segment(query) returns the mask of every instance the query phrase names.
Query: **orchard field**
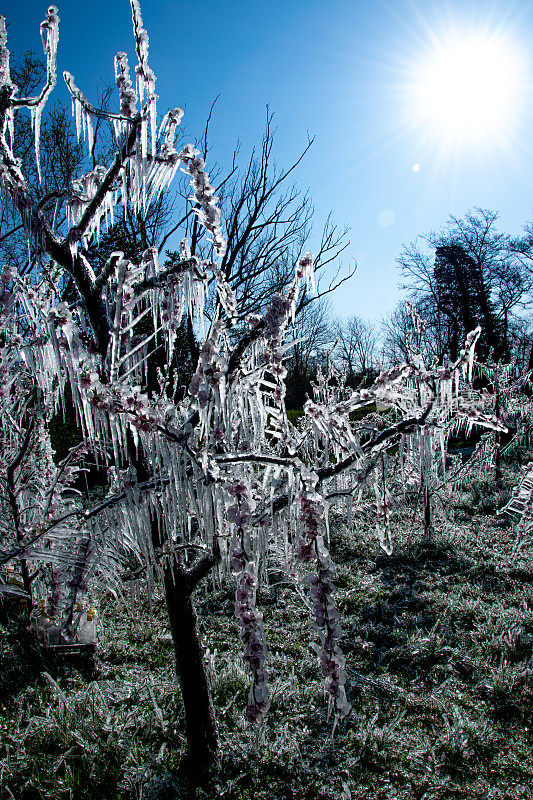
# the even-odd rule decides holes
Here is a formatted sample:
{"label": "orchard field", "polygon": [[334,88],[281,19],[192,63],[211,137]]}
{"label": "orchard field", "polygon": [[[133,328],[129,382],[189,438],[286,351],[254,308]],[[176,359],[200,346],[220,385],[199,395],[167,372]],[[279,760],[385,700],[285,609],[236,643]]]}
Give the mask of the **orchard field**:
{"label": "orchard field", "polygon": [[209,174],[211,106],[202,136],[184,133],[180,106],[158,115],[156,80],[139,1],[131,0],[133,72],[122,49],[114,57],[114,85],[90,102],[69,71],[62,74],[75,121],[71,123],[62,102],[47,103],[58,84],[59,13],[50,5],[40,28],[44,57],[9,53],[6,19],[0,19],[0,783],[5,800],[170,800],[177,798],[468,800],[530,798],[533,794],[532,728],[533,670],[533,400],[533,339],[526,314],[533,288],[532,226],[516,237],[498,232],[496,213],[478,208],[403,250],[398,262],[410,284],[404,302],[376,330],[358,318],[335,322],[325,299],[355,271],[338,260],[350,244],[329,215],[319,235],[313,232],[311,200],[290,181],[313,142],[284,171],[276,165],[271,111],[260,146],[241,164],[239,147]]}
{"label": "orchard field", "polygon": [[403,507],[394,535],[393,555],[381,552],[373,530],[359,520],[349,527],[340,519],[331,524],[331,551],[338,565],[336,598],[343,620],[342,646],[347,658],[347,692],[354,711],[334,730],[311,648],[308,612],[296,588],[273,568],[260,594],[269,644],[272,705],[266,724],[258,731],[247,726],[243,711],[249,686],[233,614],[234,592],[230,589],[199,589],[198,606],[221,738],[220,767],[193,789],[179,771],[185,748],[182,708],[173,678],[174,663],[162,596],[156,592],[152,613],[145,602],[118,601],[109,595],[99,597],[99,644],[94,663],[83,667],[38,661],[27,640],[20,641],[13,625],[2,631],[2,674],[7,685],[2,698],[2,778],[6,798],[229,798],[394,798],[412,800],[530,798],[533,790],[532,726],[533,676],[533,563],[530,543],[517,551],[516,529],[507,517],[494,514],[509,496],[519,464],[505,463],[503,485],[477,481],[455,495],[450,510],[453,522],[435,532],[434,542],[423,546],[420,520],[412,521],[413,508]]}

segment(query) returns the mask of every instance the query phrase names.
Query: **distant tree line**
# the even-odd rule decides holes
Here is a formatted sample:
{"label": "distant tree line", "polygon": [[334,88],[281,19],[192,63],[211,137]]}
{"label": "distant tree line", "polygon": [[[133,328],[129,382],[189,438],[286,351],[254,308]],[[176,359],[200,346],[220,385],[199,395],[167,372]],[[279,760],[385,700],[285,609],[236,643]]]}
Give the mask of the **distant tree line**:
{"label": "distant tree line", "polygon": [[[462,218],[451,216],[442,230],[432,232],[405,246],[397,259],[403,280],[404,298],[390,314],[372,324],[355,316],[341,323],[333,321],[326,308],[315,307],[301,322],[308,337],[306,345],[299,345],[291,361],[294,382],[300,387],[310,385],[319,366],[330,358],[345,375],[347,384],[351,386],[363,385],[373,377],[380,367],[407,361],[413,346],[423,348],[425,358],[440,363],[457,360],[467,334],[479,325],[483,331],[475,351],[479,362],[514,363],[523,374],[533,370],[533,333],[529,317],[533,276],[533,223],[527,224],[521,236],[512,236],[498,231],[498,213],[476,207]],[[424,326],[423,334],[415,329],[421,320]],[[309,356],[305,360],[300,356],[303,348]]]}

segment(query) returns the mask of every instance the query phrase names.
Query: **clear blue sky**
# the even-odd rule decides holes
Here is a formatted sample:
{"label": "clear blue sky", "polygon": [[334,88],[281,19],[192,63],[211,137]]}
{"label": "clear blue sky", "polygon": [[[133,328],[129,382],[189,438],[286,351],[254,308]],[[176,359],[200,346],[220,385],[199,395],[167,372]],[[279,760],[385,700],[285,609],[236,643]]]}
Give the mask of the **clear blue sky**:
{"label": "clear blue sky", "polygon": [[[270,0],[264,3],[223,0],[143,0],[143,20],[150,36],[151,65],[158,77],[159,110],[182,104],[189,137],[200,135],[212,100],[220,93],[212,127],[215,157],[221,164],[230,159],[236,139],[241,139],[244,154],[261,139],[267,102],[274,112],[278,131],[275,157],[281,166],[290,164],[306,144],[308,133],[317,139],[295,176],[301,188],[310,188],[319,225],[331,209],[338,224],[351,226],[348,259],[358,260],[357,274],[333,301],[339,316],[359,315],[370,320],[390,311],[399,297],[399,275],[394,261],[402,246],[420,234],[443,225],[450,213],[460,215],[475,205],[500,211],[502,229],[515,234],[533,216],[532,79],[533,63],[527,52],[533,37],[533,4],[527,0],[499,2],[484,0],[329,0]],[[436,52],[454,59],[452,41],[469,42],[468,36],[495,43],[497,73],[506,75],[510,64],[497,62],[502,51],[514,58],[508,90],[512,105],[499,107],[494,87],[495,104],[480,75],[476,76],[485,97],[474,112],[480,128],[461,134],[444,134],[442,121],[420,114],[420,64],[430,64]],[[81,89],[93,100],[98,85],[113,80],[113,56],[124,49],[135,63],[129,0],[110,0],[98,3],[69,0],[60,5],[60,68],[71,71]],[[4,0],[2,13],[10,20],[8,47],[13,51],[40,50],[39,24],[48,6],[34,0]],[[497,119],[484,120],[487,106],[493,105]],[[66,100],[66,91],[62,85],[57,93]],[[465,115],[472,112],[467,100]]]}

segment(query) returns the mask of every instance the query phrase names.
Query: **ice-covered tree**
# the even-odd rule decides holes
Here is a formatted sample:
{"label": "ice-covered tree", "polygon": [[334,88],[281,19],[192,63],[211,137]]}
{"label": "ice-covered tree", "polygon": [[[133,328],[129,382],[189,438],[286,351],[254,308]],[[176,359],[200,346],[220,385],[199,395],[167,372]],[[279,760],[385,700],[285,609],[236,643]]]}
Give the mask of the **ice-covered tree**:
{"label": "ice-covered tree", "polygon": [[50,439],[49,422],[52,410],[25,360],[21,346],[23,339],[19,332],[25,325],[18,305],[17,276],[5,266],[0,278],[0,564],[4,565],[4,578],[0,583],[0,595],[17,595],[26,610],[31,610],[35,600],[43,621],[52,618],[57,624],[50,623],[47,633],[65,642],[73,639],[76,633],[74,622],[74,607],[80,596],[85,594],[97,561],[96,543],[84,524],[80,524],[80,492],[74,486],[85,453],[82,446],[75,447],[59,464],[55,462]]}
{"label": "ice-covered tree", "polygon": [[[208,763],[217,747],[216,727],[193,602],[193,591],[208,574],[236,582],[235,612],[251,677],[246,717],[255,724],[263,719],[269,708],[267,653],[261,612],[256,607],[257,588],[270,547],[285,553],[292,572],[298,563],[309,590],[317,638],[316,649],[336,719],[348,714],[339,618],[333,602],[335,568],[327,548],[328,508],[333,503],[358,502],[362,486],[373,480],[382,544],[389,551],[387,482],[381,467],[386,450],[419,431],[427,430],[458,414],[489,424],[493,421],[465,397],[476,337],[471,335],[457,361],[442,368],[408,363],[384,371],[368,389],[342,394],[326,382],[322,394],[306,404],[304,421],[297,429],[290,424],[285,409],[285,358],[290,349],[294,314],[304,289],[313,290],[313,255],[301,253],[286,291],[275,293],[260,313],[245,315],[220,265],[226,249],[218,203],[204,162],[194,145],[174,146],[182,109],[172,109],[158,122],[154,74],[148,62],[148,36],[142,22],[138,0],[131,0],[137,63],[133,84],[125,52],[114,58],[119,110],[108,112],[91,105],[68,72],[63,75],[71,95],[79,137],[85,136],[91,151],[95,118],[111,120],[117,147],[112,159],[73,181],[68,194],[68,223],[59,229],[36,200],[13,151],[14,115],[28,108],[34,123],[36,160],[39,164],[39,128],[44,105],[55,84],[59,17],[53,5],[40,27],[47,61],[45,85],[35,97],[20,97],[10,77],[5,25],[0,23],[0,177],[5,195],[23,225],[36,267],[30,274],[11,281],[19,316],[16,346],[46,406],[58,410],[72,403],[87,447],[111,475],[108,497],[95,507],[78,508],[72,515],[101,553],[95,571],[110,584],[119,580],[122,560],[144,567],[147,586],[155,579],[163,580],[185,713],[188,744],[196,763]],[[89,242],[129,208],[143,215],[180,169],[188,175],[197,216],[209,245],[202,258],[192,254],[185,237],[171,266],[161,267],[156,249],[148,248],[136,263],[115,251],[103,265],[91,261]],[[198,361],[185,395],[174,384],[172,366],[178,332],[187,319],[200,343]],[[352,425],[351,413],[377,401],[395,410],[389,425]],[[23,527],[13,556],[52,534]],[[65,277],[76,287],[72,303],[61,296]]]}
{"label": "ice-covered tree", "polygon": [[[463,387],[454,414],[443,414],[430,425],[421,426],[409,436],[405,437],[397,453],[396,476],[403,491],[407,490],[416,496],[416,503],[422,507],[424,538],[428,542],[432,537],[434,525],[434,512],[436,505],[445,510],[457,485],[475,470],[484,469],[489,472],[495,455],[494,438],[506,429],[500,418],[500,409],[493,392],[488,392],[486,386],[475,387],[470,383]],[[435,367],[428,366],[428,355],[424,340],[426,328],[425,322],[412,305],[408,302],[405,308],[410,318],[405,341],[408,363],[423,374],[435,373]],[[450,454],[449,445],[451,437],[465,436],[469,437],[474,426],[480,426],[490,429],[490,435],[484,436],[473,452],[469,463],[463,463],[461,457]],[[476,376],[486,367],[474,360],[469,368]],[[478,328],[469,334],[467,342],[476,343],[482,331]],[[443,374],[453,367],[446,365],[437,369]]]}

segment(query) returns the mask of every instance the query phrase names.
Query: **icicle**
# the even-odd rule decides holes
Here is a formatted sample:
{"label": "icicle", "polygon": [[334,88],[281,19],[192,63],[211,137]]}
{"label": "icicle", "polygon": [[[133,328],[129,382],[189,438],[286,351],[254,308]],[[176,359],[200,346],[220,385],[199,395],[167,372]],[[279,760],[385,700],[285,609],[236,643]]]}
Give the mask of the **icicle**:
{"label": "icicle", "polygon": [[326,541],[329,550],[330,544],[330,533],[329,516],[330,504],[324,501],[323,505],[324,509],[324,520],[326,535]]}
{"label": "icicle", "polygon": [[39,183],[41,183],[42,179],[40,163],[40,134],[42,110],[42,105],[38,104],[32,114],[32,123],[34,127],[35,151],[36,163]]}
{"label": "icicle", "polygon": [[93,131],[92,118],[90,114],[86,112],[85,118],[87,132],[88,146],[88,150],[90,157],[92,154],[94,143],[94,136]]}
{"label": "icicle", "polygon": [[128,199],[127,184],[127,177],[126,170],[122,167],[121,174],[121,198],[123,209],[123,214],[125,218],[126,212]]}
{"label": "icicle", "polygon": [[141,122],[141,157],[144,163],[147,156],[147,125],[144,119]]}
{"label": "icicle", "polygon": [[150,114],[151,140],[151,153],[153,159],[156,153],[157,129],[157,95],[154,95],[151,100],[149,108]]}
{"label": "icicle", "polygon": [[68,242],[71,255],[73,261],[75,260],[77,256],[78,246],[78,241],[72,238],[69,238],[69,242]]}
{"label": "icicle", "polygon": [[473,343],[469,350],[468,355],[468,380],[471,381],[472,379],[472,374],[475,352],[474,347]]}
{"label": "icicle", "polygon": [[10,106],[6,113],[6,119],[7,127],[9,135],[10,143],[10,148],[13,149],[14,133],[14,115],[13,110]]}
{"label": "icicle", "polygon": [[76,131],[78,144],[80,141],[82,126],[82,107],[80,102],[76,96],[73,101],[74,105],[75,117]]}

